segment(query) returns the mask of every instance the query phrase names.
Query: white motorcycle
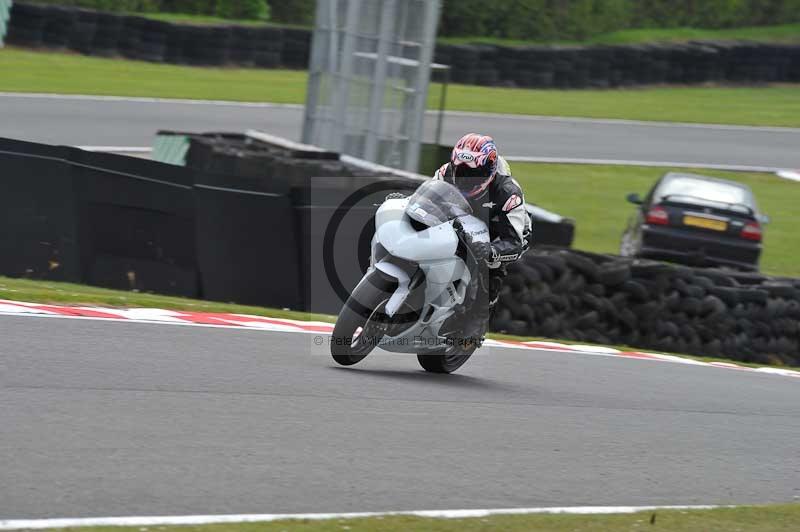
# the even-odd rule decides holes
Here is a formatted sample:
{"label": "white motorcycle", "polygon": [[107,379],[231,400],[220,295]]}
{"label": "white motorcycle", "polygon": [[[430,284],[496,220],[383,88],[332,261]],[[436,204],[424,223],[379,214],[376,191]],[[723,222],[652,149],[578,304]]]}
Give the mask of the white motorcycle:
{"label": "white motorcycle", "polygon": [[465,363],[481,343],[486,325],[476,337],[466,338],[462,329],[466,313],[481,311],[475,308],[477,282],[487,283],[487,268],[485,262],[475,260],[469,245],[470,241],[489,241],[489,232],[485,223],[472,215],[471,207],[457,188],[443,181],[433,180],[424,182],[411,197],[390,197],[378,208],[375,218],[376,232],[372,240],[370,267],[344,305],[338,317],[331,340],[331,354],[338,364],[353,365],[362,360],[376,347],[395,353],[416,353],[419,362],[426,371],[449,374]]}

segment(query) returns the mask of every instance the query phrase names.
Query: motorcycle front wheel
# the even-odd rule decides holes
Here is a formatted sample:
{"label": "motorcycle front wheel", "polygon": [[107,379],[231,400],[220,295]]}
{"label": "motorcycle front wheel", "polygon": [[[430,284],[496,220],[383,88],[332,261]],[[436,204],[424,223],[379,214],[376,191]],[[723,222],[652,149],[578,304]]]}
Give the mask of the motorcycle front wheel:
{"label": "motorcycle front wheel", "polygon": [[374,270],[359,284],[345,303],[337,319],[331,338],[331,355],[337,363],[347,366],[355,364],[364,359],[374,348],[383,335],[383,315],[381,310],[396,288],[396,280],[387,277],[378,270]]}

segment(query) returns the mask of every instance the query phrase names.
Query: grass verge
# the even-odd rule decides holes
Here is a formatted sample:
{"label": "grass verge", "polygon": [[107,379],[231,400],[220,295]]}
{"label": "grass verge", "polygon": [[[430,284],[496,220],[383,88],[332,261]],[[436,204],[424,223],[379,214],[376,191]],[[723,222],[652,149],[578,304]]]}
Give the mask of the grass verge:
{"label": "grass verge", "polygon": [[202,15],[179,13],[134,13],[127,14],[168,22],[197,25],[227,26],[231,25],[256,27],[263,26],[271,26],[283,28],[298,28],[312,30],[310,26],[297,25],[293,24],[276,23],[266,20],[242,19],[228,19],[210,15]]}
{"label": "grass verge", "polygon": [[[594,515],[553,515],[543,514],[492,516],[480,518],[456,519],[425,518],[408,516],[388,516],[368,518],[320,520],[289,520],[272,522],[168,527],[164,526],[148,527],[152,530],[182,532],[257,532],[288,531],[321,532],[348,530],[353,532],[378,530],[387,532],[396,531],[421,530],[438,532],[457,531],[487,531],[491,530],[522,531],[571,532],[581,530],[597,532],[627,531],[652,529],[661,532],[783,532],[796,531],[800,522],[800,505],[748,506],[703,510],[658,510],[624,514]],[[109,532],[142,531],[141,527],[93,527],[68,529],[75,532]]]}
{"label": "grass verge", "polygon": [[[790,85],[762,87],[664,87],[617,90],[538,90],[452,85],[448,90],[447,110],[554,116],[562,116],[748,125],[800,127],[800,100],[798,87]],[[0,91],[202,99],[303,104],[306,96],[307,73],[303,71],[192,67],[90,57],[73,54],[31,51],[11,47],[0,50]],[[434,85],[430,92],[429,108],[438,108],[439,88]]]}
{"label": "grass verge", "polygon": [[744,40],[760,42],[795,43],[800,42],[800,24],[786,24],[784,25],[760,26],[719,29],[704,29],[687,27],[631,29],[599,34],[582,41],[554,41],[543,42],[485,37],[450,37],[438,38],[439,42],[454,44],[479,43],[512,46],[518,46],[536,44],[554,44],[577,45],[600,44],[638,44],[672,42],[686,42],[696,40],[708,40],[721,41]]}
{"label": "grass verge", "polygon": [[250,19],[227,19],[211,15],[204,15],[177,13],[143,13],[134,12],[127,14],[166,22],[199,25],[203,25],[226,26],[230,25],[247,26],[262,26],[267,25],[266,21]]}
{"label": "grass verge", "polygon": [[[671,169],[625,166],[513,163],[512,170],[525,191],[527,201],[576,219],[576,238],[573,246],[579,249],[603,253],[618,253],[620,238],[629,218],[634,212],[634,206],[624,201],[628,192],[646,193],[660,176]],[[800,277],[800,233],[796,230],[800,219],[797,205],[800,194],[800,184],[779,178],[771,174],[685,170],[689,172],[731,179],[749,185],[753,190],[762,211],[771,216],[771,223],[766,226],[761,268],[766,273],[781,276]]]}
{"label": "grass verge", "polygon": [[282,309],[275,309],[168,296],[137,292],[115,290],[62,282],[10,278],[0,276],[0,299],[39,303],[93,306],[155,308],[198,312],[248,314],[261,316],[309,321],[318,321],[335,322],[334,316],[301,312]]}

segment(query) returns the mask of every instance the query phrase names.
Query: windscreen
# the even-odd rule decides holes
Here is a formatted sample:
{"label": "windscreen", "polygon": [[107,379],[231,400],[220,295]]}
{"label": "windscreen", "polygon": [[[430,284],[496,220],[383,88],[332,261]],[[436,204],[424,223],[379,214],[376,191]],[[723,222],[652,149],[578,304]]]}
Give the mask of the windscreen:
{"label": "windscreen", "polygon": [[667,196],[679,202],[682,198],[690,198],[694,200],[728,204],[734,206],[741,206],[756,210],[755,202],[751,193],[746,187],[715,181],[699,179],[687,176],[681,176],[668,179],[657,190],[655,202],[660,202]]}
{"label": "windscreen", "polygon": [[439,180],[430,180],[422,184],[410,198],[406,210],[406,214],[413,219],[430,227],[441,224],[462,216],[471,214],[472,210],[468,202],[457,188],[450,184]]}

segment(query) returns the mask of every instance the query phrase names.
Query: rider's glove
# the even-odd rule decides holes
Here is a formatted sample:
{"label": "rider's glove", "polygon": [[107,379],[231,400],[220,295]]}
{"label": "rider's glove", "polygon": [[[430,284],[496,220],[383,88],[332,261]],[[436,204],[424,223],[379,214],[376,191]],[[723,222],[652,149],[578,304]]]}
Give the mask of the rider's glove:
{"label": "rider's glove", "polygon": [[488,242],[476,242],[472,241],[470,246],[475,256],[476,260],[488,263],[493,263],[497,261],[498,254],[495,248]]}
{"label": "rider's glove", "polygon": [[393,199],[403,199],[407,197],[406,194],[399,192],[393,192],[388,194],[385,198],[386,201]]}

